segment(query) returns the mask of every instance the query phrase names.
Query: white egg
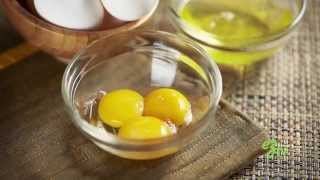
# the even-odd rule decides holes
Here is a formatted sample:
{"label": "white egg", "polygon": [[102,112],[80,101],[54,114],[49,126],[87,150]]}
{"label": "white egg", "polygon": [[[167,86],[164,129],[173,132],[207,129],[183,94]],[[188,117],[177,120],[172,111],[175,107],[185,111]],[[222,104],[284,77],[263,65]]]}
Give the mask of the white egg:
{"label": "white egg", "polygon": [[148,13],[152,11],[158,6],[159,2],[159,0],[102,0],[102,2],[107,11],[114,17],[123,21],[132,21],[137,20],[148,14]]}
{"label": "white egg", "polygon": [[104,9],[102,4],[100,0],[34,0],[34,5],[37,12],[42,18],[48,21],[53,24],[64,27],[72,29],[83,30],[93,29],[102,24],[104,16]]}

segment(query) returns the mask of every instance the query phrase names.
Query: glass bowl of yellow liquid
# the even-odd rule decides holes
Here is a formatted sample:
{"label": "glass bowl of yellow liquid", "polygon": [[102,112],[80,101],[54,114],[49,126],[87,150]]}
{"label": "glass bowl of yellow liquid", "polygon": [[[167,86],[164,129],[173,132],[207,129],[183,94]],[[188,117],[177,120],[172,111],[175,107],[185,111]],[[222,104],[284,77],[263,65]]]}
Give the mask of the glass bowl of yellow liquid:
{"label": "glass bowl of yellow liquid", "polygon": [[[77,54],[65,70],[62,85],[62,93],[68,112],[77,128],[94,143],[105,151],[124,158],[141,160],[159,158],[176,152],[185,145],[212,121],[214,121],[214,116],[222,91],[222,81],[219,69],[204,50],[196,43],[188,39],[173,34],[157,31],[145,31],[143,32],[123,32],[98,40]],[[168,119],[163,113],[169,113]],[[183,109],[188,111],[179,111]]]}
{"label": "glass bowl of yellow liquid", "polygon": [[295,28],[301,20],[306,10],[307,4],[307,0],[170,0],[170,14],[174,24],[186,35],[201,44],[201,45],[217,63],[227,65],[248,65],[253,64],[258,61],[270,57],[282,47],[289,38]]}

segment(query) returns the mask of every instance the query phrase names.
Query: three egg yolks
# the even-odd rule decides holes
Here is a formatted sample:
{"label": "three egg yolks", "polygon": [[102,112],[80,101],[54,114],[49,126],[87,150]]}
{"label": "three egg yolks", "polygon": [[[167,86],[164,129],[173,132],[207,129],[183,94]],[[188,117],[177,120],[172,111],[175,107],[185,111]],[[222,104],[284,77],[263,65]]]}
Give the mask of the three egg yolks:
{"label": "three egg yolks", "polygon": [[171,135],[175,133],[175,129],[170,126],[168,122],[170,122],[177,126],[179,126],[190,123],[192,120],[191,106],[189,101],[183,94],[176,90],[168,88],[162,88],[152,91],[143,98],[138,92],[127,89],[116,90],[104,95],[99,104],[98,111],[100,119],[106,124],[114,128],[120,128],[119,131],[118,136],[126,139],[133,139],[142,140],[159,138]]}

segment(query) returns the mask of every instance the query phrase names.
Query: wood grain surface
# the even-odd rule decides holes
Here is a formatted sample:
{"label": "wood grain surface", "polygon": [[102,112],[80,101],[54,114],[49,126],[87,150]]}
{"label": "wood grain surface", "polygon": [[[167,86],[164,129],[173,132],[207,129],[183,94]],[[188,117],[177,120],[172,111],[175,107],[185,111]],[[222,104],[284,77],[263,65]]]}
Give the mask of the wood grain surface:
{"label": "wood grain surface", "polygon": [[70,58],[77,52],[81,49],[85,47],[93,41],[105,36],[108,36],[114,33],[126,31],[130,30],[135,29],[145,23],[149,18],[152,14],[152,12],[148,15],[140,20],[126,23],[114,20],[110,15],[106,14],[103,25],[99,29],[90,31],[84,31],[74,30],[68,29],[53,25],[40,18],[35,14],[32,14],[26,7],[26,0],[1,0],[0,4],[3,10],[8,17],[11,23],[20,34],[28,41],[33,45],[54,56],[62,58]]}
{"label": "wood grain surface", "polygon": [[8,49],[3,52],[0,52],[0,70],[5,68],[11,65],[19,62],[32,55],[36,52],[39,51],[37,48],[35,48],[27,43],[22,43],[12,48]]}

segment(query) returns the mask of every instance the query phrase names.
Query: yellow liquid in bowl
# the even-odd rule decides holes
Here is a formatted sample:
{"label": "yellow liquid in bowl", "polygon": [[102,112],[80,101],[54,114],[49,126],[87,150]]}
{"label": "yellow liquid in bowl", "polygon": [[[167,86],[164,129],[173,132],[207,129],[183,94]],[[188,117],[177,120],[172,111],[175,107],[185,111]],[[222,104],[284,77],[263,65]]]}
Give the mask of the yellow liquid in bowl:
{"label": "yellow liquid in bowl", "polygon": [[[269,0],[242,0],[238,1],[230,0],[190,0],[180,11],[180,16],[187,25],[193,28],[195,32],[199,31],[199,34],[195,35],[189,34],[193,37],[200,37],[199,40],[204,41],[208,44],[219,47],[242,48],[254,43],[258,43],[273,35],[280,33],[289,27],[294,20],[294,11],[290,8],[289,4],[274,4]],[[250,64],[270,56],[281,46],[281,45],[260,51],[251,51],[249,52],[222,50],[203,45],[203,46],[212,57],[214,59],[219,63],[224,64]]]}

